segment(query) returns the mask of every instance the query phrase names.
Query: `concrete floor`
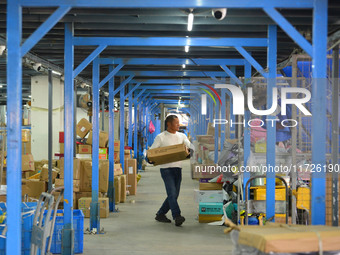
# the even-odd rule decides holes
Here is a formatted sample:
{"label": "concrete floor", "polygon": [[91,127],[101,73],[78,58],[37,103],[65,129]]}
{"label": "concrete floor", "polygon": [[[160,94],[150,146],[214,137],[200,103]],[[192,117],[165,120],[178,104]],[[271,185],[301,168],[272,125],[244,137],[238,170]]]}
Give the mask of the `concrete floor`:
{"label": "concrete floor", "polygon": [[[201,254],[207,255],[212,254],[231,254],[232,244],[230,238],[223,233],[224,226],[211,226],[206,224],[198,223],[197,219],[198,205],[194,200],[194,189],[198,187],[198,182],[191,179],[190,174],[190,161],[183,162],[183,176],[179,202],[182,214],[187,219],[181,227],[177,227],[172,223],[159,223],[154,220],[155,214],[165,198],[165,189],[158,167],[147,167],[145,172],[141,173],[142,177],[139,183],[136,196],[127,196],[127,203],[122,203],[117,205],[119,213],[110,213],[109,218],[101,220],[101,226],[105,228],[106,234],[100,235],[84,235],[84,254],[106,255],[110,254],[145,254],[154,255]],[[89,227],[89,219],[85,218],[85,228]],[[171,218],[170,211],[167,216]]]}

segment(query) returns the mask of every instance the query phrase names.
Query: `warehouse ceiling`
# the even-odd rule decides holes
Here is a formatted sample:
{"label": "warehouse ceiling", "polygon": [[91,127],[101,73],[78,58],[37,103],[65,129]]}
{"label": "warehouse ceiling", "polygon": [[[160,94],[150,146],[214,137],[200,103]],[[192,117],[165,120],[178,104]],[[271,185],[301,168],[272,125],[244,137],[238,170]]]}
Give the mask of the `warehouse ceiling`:
{"label": "warehouse ceiling", "polygon": [[[87,9],[73,9],[32,49],[30,53],[63,68],[64,58],[64,22],[74,22],[75,36],[138,37],[199,37],[266,38],[268,24],[275,24],[261,9],[228,9],[226,18],[220,22],[211,15],[211,9],[194,9],[194,23],[192,32],[187,31],[189,9]],[[190,47],[190,51],[186,53],[183,47],[108,47],[101,55],[101,57],[137,58],[141,57],[154,58],[241,58],[240,54],[233,48],[221,47]],[[308,41],[312,39],[312,10],[298,9],[283,9],[278,11],[295,26],[298,31],[305,36]],[[56,9],[48,8],[23,8],[23,40],[29,37],[49,16]],[[299,47],[278,27],[278,62],[286,61],[293,52],[300,51]],[[328,30],[329,36],[340,29],[340,0],[329,0],[329,7]],[[183,70],[182,66],[164,66],[150,65],[148,66],[124,66],[123,71],[144,70]],[[24,64],[23,79],[23,97],[27,99],[30,92],[30,76],[39,74]],[[5,53],[0,58],[0,92],[4,101],[6,90],[6,62]],[[259,63],[264,67],[266,66],[267,48],[246,48]],[[0,35],[4,40],[6,37],[6,1],[0,0]],[[75,67],[93,51],[95,47],[75,47]],[[218,66],[187,66],[185,70],[218,71],[224,71]],[[91,80],[92,70],[90,65],[80,75],[83,79]],[[237,76],[243,76],[243,68],[236,68]],[[101,69],[102,76],[107,75],[107,66]],[[139,76],[135,79],[151,78]]]}

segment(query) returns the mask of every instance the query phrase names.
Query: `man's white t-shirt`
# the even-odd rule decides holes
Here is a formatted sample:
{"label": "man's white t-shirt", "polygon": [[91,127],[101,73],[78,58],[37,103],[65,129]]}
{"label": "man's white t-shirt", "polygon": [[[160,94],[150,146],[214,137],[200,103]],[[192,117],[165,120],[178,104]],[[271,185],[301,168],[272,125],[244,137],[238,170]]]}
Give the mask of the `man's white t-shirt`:
{"label": "man's white t-shirt", "polygon": [[[176,132],[175,134],[165,131],[156,136],[156,137],[153,144],[152,145],[149,149],[151,149],[168,146],[180,144],[185,144],[188,148],[192,148],[193,146],[192,145],[185,134],[180,132]],[[176,161],[178,162],[175,162],[159,165],[161,169],[162,168],[178,167],[181,168],[182,164],[181,165],[181,161]]]}

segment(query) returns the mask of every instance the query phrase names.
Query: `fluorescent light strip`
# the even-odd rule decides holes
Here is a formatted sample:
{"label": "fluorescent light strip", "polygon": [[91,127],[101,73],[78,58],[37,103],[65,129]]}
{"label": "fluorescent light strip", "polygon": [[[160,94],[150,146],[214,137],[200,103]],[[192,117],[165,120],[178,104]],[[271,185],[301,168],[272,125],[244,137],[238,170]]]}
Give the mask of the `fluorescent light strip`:
{"label": "fluorescent light strip", "polygon": [[188,31],[192,31],[194,18],[194,14],[193,13],[189,13],[188,18],[188,24],[187,29]]}

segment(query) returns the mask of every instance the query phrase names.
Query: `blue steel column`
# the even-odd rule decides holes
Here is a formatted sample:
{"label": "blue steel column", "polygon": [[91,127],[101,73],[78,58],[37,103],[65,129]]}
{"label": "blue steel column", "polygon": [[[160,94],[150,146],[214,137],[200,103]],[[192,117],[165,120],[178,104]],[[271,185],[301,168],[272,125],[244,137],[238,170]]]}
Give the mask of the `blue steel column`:
{"label": "blue steel column", "polygon": [[[244,134],[244,166],[247,166],[247,162],[250,154],[251,147],[251,130],[248,124],[248,122],[250,119],[250,112],[247,108],[245,111],[244,119],[245,123]],[[245,80],[245,84],[249,83],[251,78],[251,67],[250,62],[246,61],[244,66]],[[243,177],[243,182],[244,188],[247,181],[249,180],[250,176],[250,172],[244,172]],[[245,189],[244,191],[243,195],[244,193],[245,195]]]}
{"label": "blue steel column", "polygon": [[74,140],[74,131],[73,127],[74,123],[74,83],[72,71],[74,70],[74,47],[72,42],[74,31],[73,23],[65,23],[65,41],[64,72],[65,76],[64,85],[64,117],[65,121],[64,126],[65,137],[64,172],[64,185],[65,189],[63,198],[71,202],[67,203],[64,203],[64,226],[62,232],[62,254],[67,255],[74,254],[74,240],[73,217],[73,170]]}
{"label": "blue steel column", "polygon": [[[137,99],[135,97],[134,99],[134,103],[135,101],[134,106],[134,156],[137,160],[138,156],[138,123],[137,125],[138,110],[137,108],[138,106],[135,100]],[[137,94],[139,93],[135,93],[135,95]]]}
{"label": "blue steel column", "polygon": [[[128,107],[129,109],[128,113],[129,117],[128,134],[128,146],[132,147],[132,94],[131,94],[128,99],[128,105],[129,103]],[[131,89],[133,88],[129,86],[129,89]]]}
{"label": "blue steel column", "polygon": [[125,133],[125,128],[124,124],[125,118],[124,108],[125,96],[125,87],[120,90],[120,161],[122,166],[123,172],[124,174],[125,172],[125,161],[124,157]]}
{"label": "blue steel column", "polygon": [[323,167],[326,162],[326,97],[327,79],[326,80],[327,61],[327,1],[321,0],[314,0],[313,31],[313,51],[312,72],[313,76],[312,91],[312,163],[316,166],[321,166],[322,171],[319,173],[316,172],[312,174],[311,197],[311,223],[314,225],[320,224],[325,225],[325,175]]}
{"label": "blue steel column", "polygon": [[[269,165],[274,168],[275,164],[275,155],[276,133],[276,128],[275,121],[273,121],[273,126],[269,121],[267,124],[267,142],[266,159],[266,163],[268,167],[266,183],[266,218],[269,219],[275,215],[275,173],[273,170],[269,170]],[[277,61],[277,25],[268,25],[268,53],[267,57],[269,73],[267,81],[267,109],[269,109],[273,101],[272,90],[276,85],[276,81],[277,71],[276,67]],[[277,118],[273,115],[266,117],[269,119],[275,119]]]}
{"label": "blue steel column", "polygon": [[93,75],[92,81],[93,85],[93,95],[92,102],[93,100],[92,108],[93,118],[92,123],[93,127],[92,134],[92,200],[90,206],[90,230],[97,229],[97,231],[100,231],[100,219],[98,198],[99,186],[99,109],[100,111],[99,104],[99,90],[100,68],[99,61],[98,57],[93,60],[93,71],[92,75]]}
{"label": "blue steel column", "polygon": [[[229,93],[230,97],[229,96],[230,104],[230,121],[232,121],[232,123],[235,123],[236,121],[235,115],[233,114],[233,110],[232,112],[234,101],[233,103],[234,98]],[[235,139],[236,137],[236,125],[232,125],[230,128],[230,139]],[[236,68],[235,66],[231,66],[230,68],[231,72],[235,74],[236,76]],[[236,83],[233,78],[232,80],[230,77],[230,84],[236,84]]]}
{"label": "blue steel column", "polygon": [[[215,128],[215,147],[214,160],[216,164],[218,160],[218,153],[219,149],[218,151],[219,139],[219,125],[216,125]],[[219,104],[216,104],[215,107],[215,118],[218,119],[219,119]]]}
{"label": "blue steel column", "polygon": [[[115,212],[115,203],[114,176],[114,76],[113,78],[109,80],[109,186],[108,190],[109,204],[109,208],[111,212]],[[113,66],[111,64],[109,67],[109,73],[113,70]]]}
{"label": "blue steel column", "polygon": [[7,144],[7,225],[8,230],[6,241],[6,254],[21,255],[21,179],[22,175],[21,168],[21,139],[22,105],[22,60],[20,54],[20,49],[22,32],[22,9],[17,0],[7,2],[7,45],[8,49],[7,56],[7,133],[8,137]]}
{"label": "blue steel column", "polygon": [[[221,119],[225,120],[226,118],[226,89],[221,88],[221,99],[222,103],[221,108]],[[227,125],[223,124],[221,126],[221,150],[222,152],[224,142],[225,140],[225,134],[226,126]]]}
{"label": "blue steel column", "polygon": [[150,120],[149,111],[149,107],[147,106],[147,102],[145,102],[145,110],[144,114],[145,118],[145,137],[146,139],[145,146],[146,151],[148,148],[149,137],[148,124]]}

